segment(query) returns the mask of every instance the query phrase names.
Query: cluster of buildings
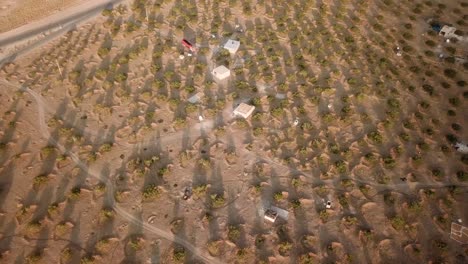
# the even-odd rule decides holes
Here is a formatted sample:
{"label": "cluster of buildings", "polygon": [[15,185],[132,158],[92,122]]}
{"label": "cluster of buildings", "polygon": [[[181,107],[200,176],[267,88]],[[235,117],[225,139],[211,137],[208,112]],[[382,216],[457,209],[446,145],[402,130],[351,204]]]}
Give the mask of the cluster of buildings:
{"label": "cluster of buildings", "polygon": [[[247,118],[254,112],[255,108],[254,106],[243,103],[239,103],[234,110],[233,114],[243,118]],[[231,73],[229,69],[225,65],[220,65],[212,70],[212,74],[215,79],[219,81],[225,80],[230,77]],[[230,54],[233,55],[239,50],[240,46],[240,41],[230,39],[224,44],[223,48],[229,51]],[[187,100],[191,103],[196,103],[200,101],[203,95],[201,93],[197,93],[193,95]],[[191,43],[184,39],[183,39],[181,43],[191,51],[195,50]]]}

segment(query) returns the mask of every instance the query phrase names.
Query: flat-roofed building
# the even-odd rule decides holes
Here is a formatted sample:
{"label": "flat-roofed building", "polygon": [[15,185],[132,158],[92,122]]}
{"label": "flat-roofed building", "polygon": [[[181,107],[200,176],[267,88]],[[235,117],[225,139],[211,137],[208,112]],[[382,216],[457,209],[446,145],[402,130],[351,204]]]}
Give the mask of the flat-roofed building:
{"label": "flat-roofed building", "polygon": [[222,66],[219,66],[212,71],[213,76],[219,80],[223,80],[229,77],[230,75],[230,70],[226,67],[224,65],[220,65]]}
{"label": "flat-roofed building", "polygon": [[224,48],[228,50],[231,54],[235,54],[238,50],[240,46],[240,42],[235,40],[231,40],[231,39],[225,43]]}
{"label": "flat-roofed building", "polygon": [[254,106],[243,103],[242,103],[237,106],[234,111],[234,115],[239,116],[240,116],[246,119],[247,118],[252,114],[255,109],[255,107]]}

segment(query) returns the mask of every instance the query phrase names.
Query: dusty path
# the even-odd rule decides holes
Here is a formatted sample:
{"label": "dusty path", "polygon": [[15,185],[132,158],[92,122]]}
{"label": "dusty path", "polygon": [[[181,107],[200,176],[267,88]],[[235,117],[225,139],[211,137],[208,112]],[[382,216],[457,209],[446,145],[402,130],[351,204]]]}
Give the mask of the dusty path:
{"label": "dusty path", "polygon": [[[110,179],[103,179],[100,175],[100,173],[92,170],[83,162],[79,158],[76,154],[70,151],[66,151],[66,148],[50,136],[45,119],[45,110],[46,104],[40,95],[36,92],[26,87],[17,87],[18,89],[31,95],[35,101],[37,105],[39,129],[42,137],[49,140],[52,143],[63,153],[67,153],[74,163],[90,176],[104,182],[108,191],[108,198],[111,204],[113,204],[113,210],[119,215],[128,221],[141,226],[147,231],[168,240],[179,244],[183,246],[195,256],[207,263],[221,263],[216,259],[201,252],[202,251],[190,243],[190,242],[175,235],[170,232],[144,222],[136,218],[131,214],[117,204],[113,195],[114,191],[114,186]],[[2,80],[2,83],[8,83],[10,87],[12,84]]]}

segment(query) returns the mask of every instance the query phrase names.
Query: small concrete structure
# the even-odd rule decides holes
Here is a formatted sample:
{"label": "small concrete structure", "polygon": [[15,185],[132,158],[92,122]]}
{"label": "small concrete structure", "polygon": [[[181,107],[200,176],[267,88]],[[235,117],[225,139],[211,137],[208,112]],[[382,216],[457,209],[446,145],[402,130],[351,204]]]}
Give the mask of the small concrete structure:
{"label": "small concrete structure", "polygon": [[224,48],[228,50],[231,54],[235,54],[238,50],[240,46],[240,42],[235,40],[230,40],[232,39],[228,40],[224,46]]}
{"label": "small concrete structure", "polygon": [[234,111],[234,115],[243,117],[243,118],[247,119],[253,112],[255,108],[256,107],[243,103],[241,103]]}
{"label": "small concrete structure", "polygon": [[269,221],[273,223],[275,222],[278,216],[277,212],[273,210],[269,209],[268,208],[265,212],[264,217],[264,219]]}
{"label": "small concrete structure", "polygon": [[287,221],[289,216],[289,212],[281,208],[275,207],[276,206],[271,206],[270,209],[271,210],[275,211],[277,213],[278,217],[279,217]]}
{"label": "small concrete structure", "polygon": [[230,75],[230,70],[223,65],[219,66],[212,71],[212,74],[219,80],[223,80],[229,77]]}
{"label": "small concrete structure", "polygon": [[203,93],[199,92],[196,93],[186,100],[189,102],[193,104],[195,104],[199,102],[203,97]]}
{"label": "small concrete structure", "polygon": [[439,33],[439,35],[445,37],[443,38],[451,39],[449,38],[454,38],[460,41],[462,41],[464,40],[463,36],[461,36],[455,33],[458,30],[454,27],[452,27],[450,26],[444,25],[441,29]]}

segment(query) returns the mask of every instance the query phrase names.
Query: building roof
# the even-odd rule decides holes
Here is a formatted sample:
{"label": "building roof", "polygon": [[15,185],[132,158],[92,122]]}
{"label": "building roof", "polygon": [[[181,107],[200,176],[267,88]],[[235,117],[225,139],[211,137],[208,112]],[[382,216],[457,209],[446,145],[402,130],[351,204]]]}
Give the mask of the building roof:
{"label": "building roof", "polygon": [[226,67],[224,65],[220,65],[222,66],[219,66],[212,71],[212,74],[216,76],[218,78],[223,79],[230,76],[230,70]]}
{"label": "building roof", "polygon": [[243,103],[242,103],[234,110],[234,114],[237,115],[241,116],[244,118],[248,118],[253,112],[255,108],[256,107]]}
{"label": "building roof", "polygon": [[240,46],[240,42],[235,40],[231,40],[231,39],[227,41],[224,46],[225,49],[229,50],[230,53],[236,53]]}
{"label": "building roof", "polygon": [[203,98],[203,94],[204,93],[198,92],[196,93],[186,100],[189,100],[187,101],[193,104],[197,103]]}

